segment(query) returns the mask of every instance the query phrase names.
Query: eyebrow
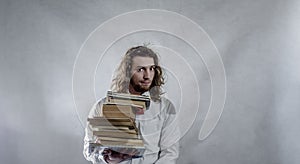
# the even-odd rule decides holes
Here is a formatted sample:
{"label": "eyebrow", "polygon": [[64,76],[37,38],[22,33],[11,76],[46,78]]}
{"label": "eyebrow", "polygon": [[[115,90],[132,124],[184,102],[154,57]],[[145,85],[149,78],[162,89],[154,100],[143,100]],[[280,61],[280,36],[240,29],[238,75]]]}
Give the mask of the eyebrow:
{"label": "eyebrow", "polygon": [[148,66],[136,66],[136,68],[142,68],[151,67],[155,67],[157,65],[150,65]]}

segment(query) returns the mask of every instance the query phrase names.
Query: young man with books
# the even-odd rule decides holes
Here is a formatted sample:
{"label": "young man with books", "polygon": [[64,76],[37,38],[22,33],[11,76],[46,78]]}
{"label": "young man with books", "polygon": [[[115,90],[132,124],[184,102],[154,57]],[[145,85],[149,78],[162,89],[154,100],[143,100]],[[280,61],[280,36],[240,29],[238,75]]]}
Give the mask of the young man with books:
{"label": "young man with books", "polygon": [[[111,88],[114,93],[129,94],[144,97],[142,96],[150,97],[150,104],[145,105],[145,109],[139,110],[135,110],[134,117],[134,125],[137,129],[143,143],[142,144],[145,149],[141,156],[136,156],[136,153],[134,149],[119,149],[116,151],[109,148],[103,148],[91,147],[92,143],[97,143],[102,144],[107,143],[110,138],[108,137],[98,137],[94,134],[108,134],[100,131],[96,133],[93,133],[93,129],[89,126],[87,126],[84,142],[84,155],[86,159],[95,163],[152,163],[161,164],[176,163],[179,153],[179,143],[180,134],[176,120],[176,111],[173,104],[166,98],[162,96],[162,91],[161,87],[164,83],[163,73],[159,63],[157,54],[155,53],[149,48],[145,46],[137,46],[129,49],[123,58],[117,70],[113,79]],[[108,97],[96,103],[91,110],[89,117],[94,117],[98,115],[103,115],[103,104],[108,101]],[[124,138],[121,137],[136,137],[132,135],[122,135],[122,133],[114,132],[109,134],[113,135],[111,143],[118,143],[123,144]],[[107,116],[112,116],[116,112],[109,111]],[[133,141],[138,142],[138,140],[132,139],[125,139],[125,141]],[[118,121],[116,126],[120,127]],[[120,131],[125,130],[120,128],[118,130]],[[121,125],[126,125],[123,121]],[[120,139],[113,138],[118,136]],[[139,108],[133,107],[136,109],[141,109]]]}

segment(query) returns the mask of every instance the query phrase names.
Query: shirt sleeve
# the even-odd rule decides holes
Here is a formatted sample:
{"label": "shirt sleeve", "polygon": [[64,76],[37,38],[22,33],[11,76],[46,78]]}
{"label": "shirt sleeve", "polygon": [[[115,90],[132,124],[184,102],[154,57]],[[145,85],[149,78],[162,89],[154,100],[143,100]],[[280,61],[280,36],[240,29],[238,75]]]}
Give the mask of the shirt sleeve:
{"label": "shirt sleeve", "polygon": [[[92,130],[89,125],[88,122],[85,129],[84,146],[83,154],[86,159],[86,160],[90,161],[94,164],[107,164],[107,163],[103,158],[102,153],[103,149],[99,148],[100,147],[94,148],[90,145],[91,142],[95,142],[97,138],[93,137]],[[102,100],[96,103],[92,108],[89,113],[89,118],[97,115],[98,117],[101,113],[101,105],[105,100],[106,99],[102,99]],[[127,164],[131,163],[131,159],[120,162],[120,164]]]}
{"label": "shirt sleeve", "polygon": [[[95,142],[97,138],[93,137],[91,128],[90,127],[87,122],[87,124],[85,129],[84,146],[83,154],[86,159],[86,160],[90,161],[94,164],[106,164],[106,162],[104,160],[102,155],[101,154],[103,150],[99,148],[100,147],[95,148],[90,145],[91,142]],[[100,113],[101,111],[100,107],[101,101],[95,104],[90,111],[89,116],[87,117],[91,117],[95,115],[99,115],[99,111]]]}
{"label": "shirt sleeve", "polygon": [[160,151],[158,160],[154,163],[159,164],[175,164],[177,159],[179,156],[179,145],[180,133],[179,129],[177,125],[178,125],[176,118],[176,111],[174,105],[169,101],[167,101],[166,105],[165,114],[165,118],[162,129],[161,133],[160,144],[159,142],[160,147]]}

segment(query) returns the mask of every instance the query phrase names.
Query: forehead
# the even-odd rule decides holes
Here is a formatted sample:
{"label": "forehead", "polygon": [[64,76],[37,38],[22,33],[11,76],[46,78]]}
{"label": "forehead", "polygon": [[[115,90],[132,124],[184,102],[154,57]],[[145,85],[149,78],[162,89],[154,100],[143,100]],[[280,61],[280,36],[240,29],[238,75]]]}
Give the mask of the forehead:
{"label": "forehead", "polygon": [[145,57],[139,56],[135,56],[132,60],[132,66],[133,68],[138,66],[142,66],[147,67],[145,66],[150,66],[154,65],[154,59],[151,57]]}

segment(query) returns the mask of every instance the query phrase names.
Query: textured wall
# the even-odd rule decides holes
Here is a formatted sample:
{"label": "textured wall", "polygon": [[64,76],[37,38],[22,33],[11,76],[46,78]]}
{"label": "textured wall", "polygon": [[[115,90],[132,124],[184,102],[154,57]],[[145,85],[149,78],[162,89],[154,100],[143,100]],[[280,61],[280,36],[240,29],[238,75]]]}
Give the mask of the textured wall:
{"label": "textured wall", "polygon": [[[203,121],[205,111],[209,104],[209,81],[207,73],[197,75],[203,85],[199,87],[203,96],[200,102],[200,111],[194,124],[181,141],[181,155],[178,163],[190,163],[213,164],[225,163],[232,164],[242,164],[264,163],[281,164],[285,163],[294,164],[299,163],[300,146],[299,142],[300,132],[299,120],[300,112],[300,47],[300,3],[296,0],[264,0],[258,1],[240,0],[192,0],[186,1],[174,0],[162,1],[140,0],[132,1],[128,0],[112,1],[93,0],[81,1],[37,0],[17,1],[1,0],[0,5],[0,45],[1,49],[0,64],[0,107],[1,111],[0,128],[0,158],[2,163],[23,164],[43,163],[48,164],[59,163],[88,163],[82,156],[83,140],[83,129],[75,109],[72,92],[72,71],[76,56],[81,46],[89,34],[103,22],[117,15],[137,9],[153,8],[173,11],[192,19],[204,29],[215,43],[223,60],[226,73],[227,85],[227,96],[223,114],[218,125],[210,136],[205,141],[198,141],[198,135],[200,126]],[[162,40],[168,36],[158,36],[154,38],[162,39],[161,43],[169,43]],[[191,63],[192,68],[197,68],[200,63]],[[175,40],[169,46],[178,44]]]}

